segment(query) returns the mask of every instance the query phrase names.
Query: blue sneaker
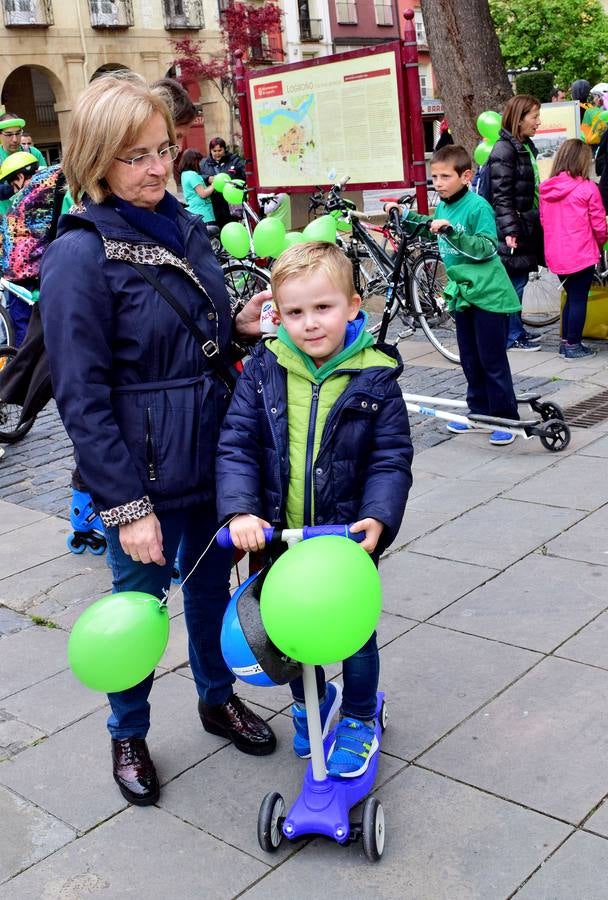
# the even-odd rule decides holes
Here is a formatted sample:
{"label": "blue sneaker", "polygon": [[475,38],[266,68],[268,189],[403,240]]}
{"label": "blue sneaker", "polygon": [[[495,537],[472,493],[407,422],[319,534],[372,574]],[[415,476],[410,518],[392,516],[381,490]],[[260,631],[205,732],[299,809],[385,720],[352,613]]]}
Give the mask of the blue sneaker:
{"label": "blue sneaker", "polygon": [[[311,752],[306,710],[294,703],[291,709],[295,731],[293,742],[293,749],[297,756],[306,759],[310,758]],[[327,682],[325,699],[320,703],[320,711],[322,734],[323,739],[327,736],[333,718],[340,707],[342,696],[341,686],[332,682]]]}
{"label": "blue sneaker", "polygon": [[360,775],[365,772],[373,755],[378,751],[379,745],[374,726],[365,723],[360,720],[348,717],[344,717],[340,722],[335,732],[335,740],[329,752],[327,760],[327,769],[329,777],[352,778]]}
{"label": "blue sneaker", "polygon": [[449,432],[457,434],[463,433],[474,429],[469,424],[457,422],[448,422],[446,428]]}
{"label": "blue sneaker", "polygon": [[491,433],[489,440],[490,444],[498,446],[507,445],[511,443],[515,440],[515,435],[510,432],[504,431],[495,431]]}

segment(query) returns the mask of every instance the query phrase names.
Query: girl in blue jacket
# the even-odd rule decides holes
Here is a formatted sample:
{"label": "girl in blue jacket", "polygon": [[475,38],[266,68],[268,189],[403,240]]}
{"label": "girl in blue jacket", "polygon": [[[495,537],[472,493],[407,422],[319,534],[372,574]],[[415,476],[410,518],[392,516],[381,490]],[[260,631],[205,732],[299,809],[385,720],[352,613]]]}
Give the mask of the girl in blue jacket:
{"label": "girl in blue jacket", "polygon": [[[413,453],[407,413],[398,380],[403,368],[393,349],[372,347],[373,337],[365,330],[366,314],[360,311],[361,298],[355,293],[350,263],[336,246],[316,241],[287,249],[273,269],[272,286],[281,322],[277,336],[255,348],[237,387],[221,431],[216,473],[219,520],[229,520],[234,544],[244,551],[257,551],[265,545],[263,526],[298,527],[311,524],[352,523],[351,531],[367,533],[362,545],[376,560],[398,533],[412,479],[411,466]],[[327,735],[333,714],[340,708],[341,719],[328,760],[328,773],[334,777],[353,777],[365,771],[378,746],[374,731],[379,659],[375,632],[364,646],[343,664],[344,698],[336,684],[326,682],[322,667],[316,667],[323,736]],[[311,756],[302,680],[292,681],[295,753],[304,758]]]}

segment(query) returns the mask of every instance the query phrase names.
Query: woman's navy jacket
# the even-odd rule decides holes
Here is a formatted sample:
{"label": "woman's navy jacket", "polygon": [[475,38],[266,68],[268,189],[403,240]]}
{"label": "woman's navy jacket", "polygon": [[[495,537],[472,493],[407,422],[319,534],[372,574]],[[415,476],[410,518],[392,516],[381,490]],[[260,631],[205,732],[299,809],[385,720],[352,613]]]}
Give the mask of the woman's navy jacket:
{"label": "woman's navy jacket", "polygon": [[104,511],[149,496],[157,510],[186,506],[214,498],[213,474],[219,429],[230,395],[191,333],[165,299],[151,287],[128,261],[143,263],[175,295],[206,336],[217,344],[221,358],[228,364],[232,325],[230,304],[220,267],[212,251],[202,219],[179,208],[177,221],[187,250],[185,256],[205,290],[201,290],[192,276],[178,266],[180,261],[151,238],[135,230],[108,205],[88,203],[82,211],[62,216],[57,237],[43,257],[40,306],[56,401],[63,421],[75,448],[78,467],[98,509]]}
{"label": "woman's navy jacket", "polygon": [[[386,525],[377,550],[381,553],[394,539],[400,526],[412,481],[411,466],[413,454],[407,412],[397,379],[403,370],[401,365],[395,368],[380,366],[354,371],[347,386],[327,417],[317,457],[314,461],[314,521],[302,524],[350,523],[366,517],[376,518]],[[289,471],[287,407],[287,374],[271,351],[260,342],[254,349],[239,380],[221,432],[216,468],[218,518],[223,522],[236,513],[252,513],[284,527]],[[394,349],[382,346],[384,353],[392,353]]]}

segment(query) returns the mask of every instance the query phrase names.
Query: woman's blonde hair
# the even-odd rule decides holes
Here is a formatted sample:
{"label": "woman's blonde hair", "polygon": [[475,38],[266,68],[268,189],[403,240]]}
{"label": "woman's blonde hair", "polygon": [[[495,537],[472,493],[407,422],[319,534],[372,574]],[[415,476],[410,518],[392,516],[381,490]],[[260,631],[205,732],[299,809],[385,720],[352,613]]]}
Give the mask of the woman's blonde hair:
{"label": "woman's blonde hair", "polygon": [[555,156],[551,172],[551,177],[558,175],[563,172],[567,172],[574,177],[579,177],[588,178],[590,165],[592,161],[592,156],[591,147],[579,139],[576,138],[567,140],[561,144]]}
{"label": "woman's blonde hair", "polygon": [[521,125],[524,117],[533,110],[540,109],[541,105],[540,101],[534,96],[525,94],[521,94],[510,98],[504,108],[502,115],[502,128],[519,140],[522,140],[521,129]]}
{"label": "woman's blonde hair", "polygon": [[133,145],[139,133],[155,113],[160,113],[165,121],[170,143],[175,144],[175,128],[162,88],[150,88],[143,78],[130,72],[122,76],[118,74],[104,75],[94,79],[78,98],[74,108],[62,164],[71,196],[77,201],[86,193],[95,203],[101,203],[110,192],[104,179],[113,161],[126,148]]}
{"label": "woman's blonde hair", "polygon": [[353,278],[352,264],[345,255],[335,244],[319,241],[311,241],[291,246],[284,250],[272,269],[271,286],[275,303],[280,307],[280,299],[279,295],[280,287],[289,279],[313,274],[323,270],[335,288],[341,291],[350,299],[356,293]]}

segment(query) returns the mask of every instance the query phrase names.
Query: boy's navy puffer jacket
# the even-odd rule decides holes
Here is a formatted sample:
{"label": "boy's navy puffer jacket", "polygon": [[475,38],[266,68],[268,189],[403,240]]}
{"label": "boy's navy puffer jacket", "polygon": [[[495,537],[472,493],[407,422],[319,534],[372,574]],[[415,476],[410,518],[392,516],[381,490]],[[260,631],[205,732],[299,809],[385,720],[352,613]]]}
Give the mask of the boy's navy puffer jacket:
{"label": "boy's navy puffer jacket", "polygon": [[[385,525],[377,550],[379,554],[394,540],[400,525],[412,480],[411,467],[413,454],[407,412],[397,379],[403,370],[401,365],[395,368],[379,366],[353,372],[348,384],[327,417],[317,457],[312,463],[314,475],[314,522],[304,524],[350,523],[366,517],[376,518]],[[263,344],[258,344],[239,379],[221,434],[216,468],[218,516],[221,522],[238,513],[252,513],[284,527],[289,475],[289,462],[286,371],[278,363],[275,355]],[[392,348],[382,346],[383,353],[394,353]],[[348,371],[348,362],[339,371]]]}
{"label": "boy's navy puffer jacket", "polygon": [[[542,249],[542,235],[538,210],[535,206],[535,180],[534,171],[527,145],[536,157],[538,151],[531,141],[521,142],[505,129],[501,129],[499,139],[492,149],[488,164],[490,173],[491,191],[490,202],[494,210],[499,241],[499,255],[509,274],[529,272],[536,269]],[[513,254],[506,244],[505,236],[517,235],[518,245]]]}
{"label": "boy's navy puffer jacket", "polygon": [[186,246],[185,256],[207,293],[200,289],[193,278],[170,260],[171,252],[127,223],[110,205],[87,203],[85,211],[62,216],[57,237],[43,256],[40,306],[55,396],[61,417],[73,442],[81,475],[99,511],[110,510],[148,495],[156,509],[178,508],[214,498],[213,476],[219,427],[229,400],[229,391],[210,365],[194,337],[168,303],[127,261],[134,260],[150,266],[150,270],[177,298],[207,337],[218,344],[221,358],[228,364],[232,325],[231,310],[222,272],[212,251],[203,221],[179,208],[177,221]]}

